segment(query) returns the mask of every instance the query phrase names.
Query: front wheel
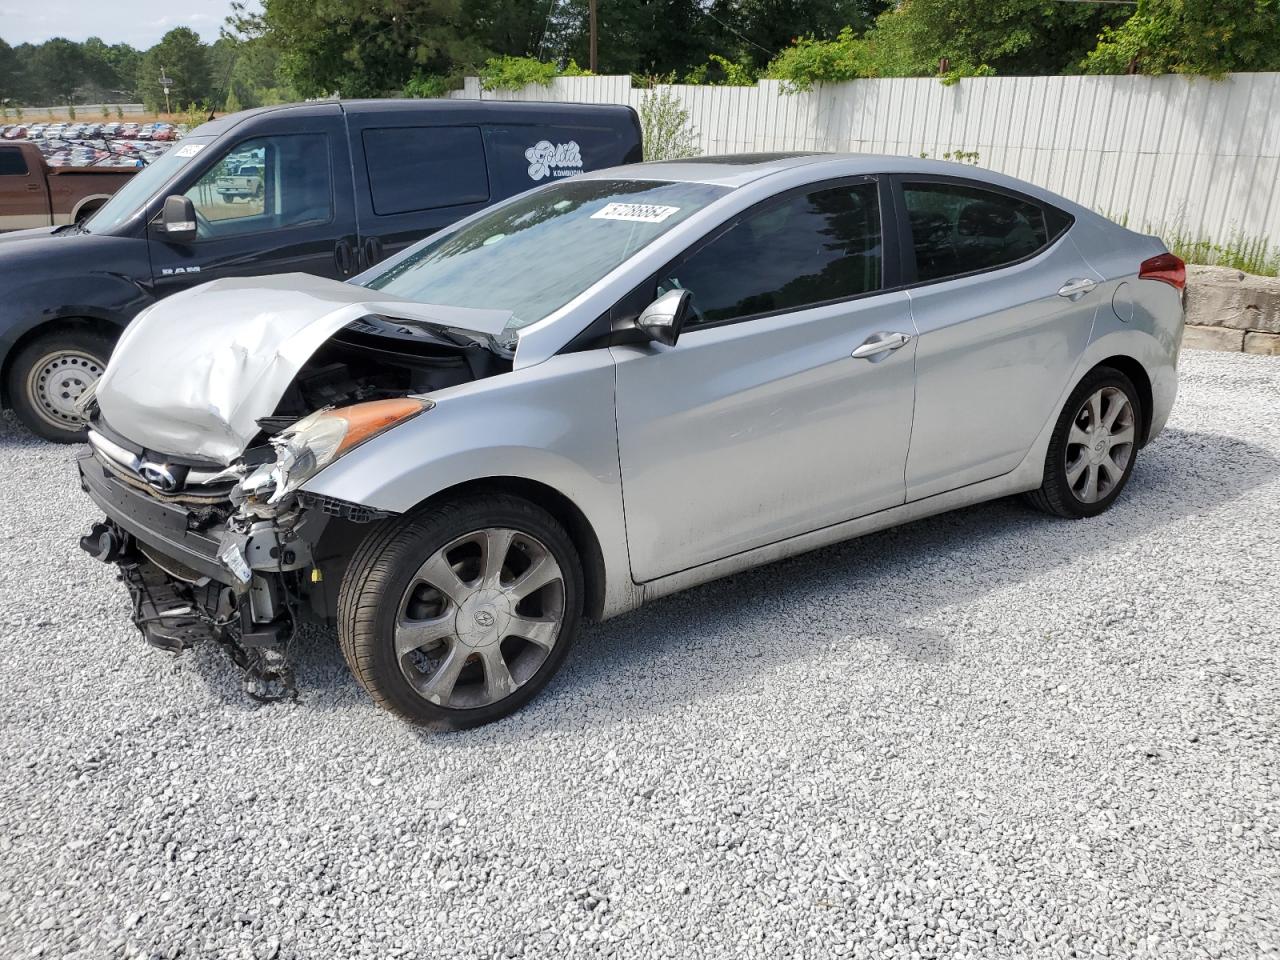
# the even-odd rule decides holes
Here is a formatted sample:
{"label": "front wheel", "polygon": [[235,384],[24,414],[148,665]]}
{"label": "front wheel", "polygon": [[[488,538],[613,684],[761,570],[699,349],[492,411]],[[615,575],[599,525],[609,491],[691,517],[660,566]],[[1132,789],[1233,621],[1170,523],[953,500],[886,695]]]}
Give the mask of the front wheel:
{"label": "front wheel", "polygon": [[8,389],[12,405],[20,420],[36,435],[55,442],[70,443],[82,441],[85,436],[85,425],[75,402],[102,375],[113,346],[111,339],[90,330],[67,329],[42,336],[20,349],[10,370]]}
{"label": "front wheel", "polygon": [[549,513],[520,498],[498,495],[448,502],[374,532],[357,551],[341,583],[338,608],[340,646],[352,673],[377,703],[412,722],[427,726],[468,727],[491,721],[515,711],[535,695],[562,665],[580,625],[583,592],[580,560],[570,537]]}
{"label": "front wheel", "polygon": [[1118,497],[1131,476],[1136,461],[1142,412],[1140,399],[1130,379],[1118,370],[1102,367],[1089,373],[1074,390],[1064,407],[1049,443],[1042,486],[1026,496],[1032,505],[1046,512],[1069,518],[1092,517],[1104,512]]}

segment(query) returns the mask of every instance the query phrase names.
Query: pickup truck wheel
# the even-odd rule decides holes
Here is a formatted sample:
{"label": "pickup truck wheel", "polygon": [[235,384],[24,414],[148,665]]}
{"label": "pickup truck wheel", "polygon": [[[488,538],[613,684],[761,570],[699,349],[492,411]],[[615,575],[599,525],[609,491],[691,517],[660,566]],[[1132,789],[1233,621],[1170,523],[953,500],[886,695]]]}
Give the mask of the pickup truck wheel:
{"label": "pickup truck wheel", "polygon": [[544,686],[564,662],[580,623],[583,589],[579,556],[563,527],[543,509],[516,497],[499,494],[448,502],[375,531],[357,551],[342,581],[338,602],[339,639],[345,659],[356,678],[378,704],[418,725],[459,728],[490,722],[517,710]]}
{"label": "pickup truck wheel", "polygon": [[55,442],[71,443],[85,439],[85,428],[74,403],[102,374],[113,346],[109,338],[91,331],[64,331],[42,336],[23,347],[15,357],[10,371],[8,389],[12,405],[20,420],[36,435]]}

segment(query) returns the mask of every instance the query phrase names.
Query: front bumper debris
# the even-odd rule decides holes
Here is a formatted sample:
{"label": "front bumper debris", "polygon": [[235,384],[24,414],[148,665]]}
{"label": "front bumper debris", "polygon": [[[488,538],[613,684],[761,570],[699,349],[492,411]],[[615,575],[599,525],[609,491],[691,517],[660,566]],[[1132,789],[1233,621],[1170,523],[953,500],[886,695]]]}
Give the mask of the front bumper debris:
{"label": "front bumper debris", "polygon": [[311,545],[330,518],[324,511],[289,510],[271,519],[238,516],[227,503],[221,510],[194,510],[187,504],[162,501],[112,473],[89,452],[77,461],[83,489],[108,517],[80,539],[81,548],[96,558],[115,565],[132,598],[133,622],[150,645],[176,653],[208,640],[218,643],[244,672],[246,692],[257,699],[272,700],[297,696],[289,656],[300,618],[306,577],[314,575]]}

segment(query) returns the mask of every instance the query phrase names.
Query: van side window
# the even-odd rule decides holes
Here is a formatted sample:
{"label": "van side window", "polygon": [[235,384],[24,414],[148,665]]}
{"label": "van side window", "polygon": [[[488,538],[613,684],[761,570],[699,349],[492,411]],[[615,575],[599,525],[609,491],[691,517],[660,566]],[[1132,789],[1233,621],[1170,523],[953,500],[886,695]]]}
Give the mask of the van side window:
{"label": "van side window", "polygon": [[29,172],[27,164],[21,150],[16,148],[0,148],[0,176],[27,176]]}
{"label": "van side window", "polygon": [[198,239],[215,239],[327,222],[333,218],[333,199],[328,140],[323,134],[294,134],[255,138],[236,145],[185,193],[192,201],[197,214]]}
{"label": "van side window", "polygon": [[963,275],[1008,265],[1032,255],[1045,247],[1070,225],[1071,217],[1032,202],[977,187],[946,182],[905,182],[902,188],[910,223],[918,282]]}
{"label": "van side window", "polygon": [[479,127],[438,127],[369,128],[363,132],[363,143],[374,211],[383,216],[425,210],[438,207],[487,202],[490,192],[482,135]]}

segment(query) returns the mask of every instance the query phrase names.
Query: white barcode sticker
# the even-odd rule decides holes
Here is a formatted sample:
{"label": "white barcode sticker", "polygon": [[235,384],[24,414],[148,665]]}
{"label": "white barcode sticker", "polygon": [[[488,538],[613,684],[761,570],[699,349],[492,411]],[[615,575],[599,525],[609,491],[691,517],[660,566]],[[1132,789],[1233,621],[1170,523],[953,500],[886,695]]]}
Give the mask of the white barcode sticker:
{"label": "white barcode sticker", "polygon": [[203,150],[205,144],[200,143],[184,144],[176,149],[176,156],[180,158],[188,158],[193,157]]}
{"label": "white barcode sticker", "polygon": [[606,204],[602,209],[591,215],[591,219],[601,219],[653,223],[661,223],[679,211],[679,207],[650,204],[615,203]]}

